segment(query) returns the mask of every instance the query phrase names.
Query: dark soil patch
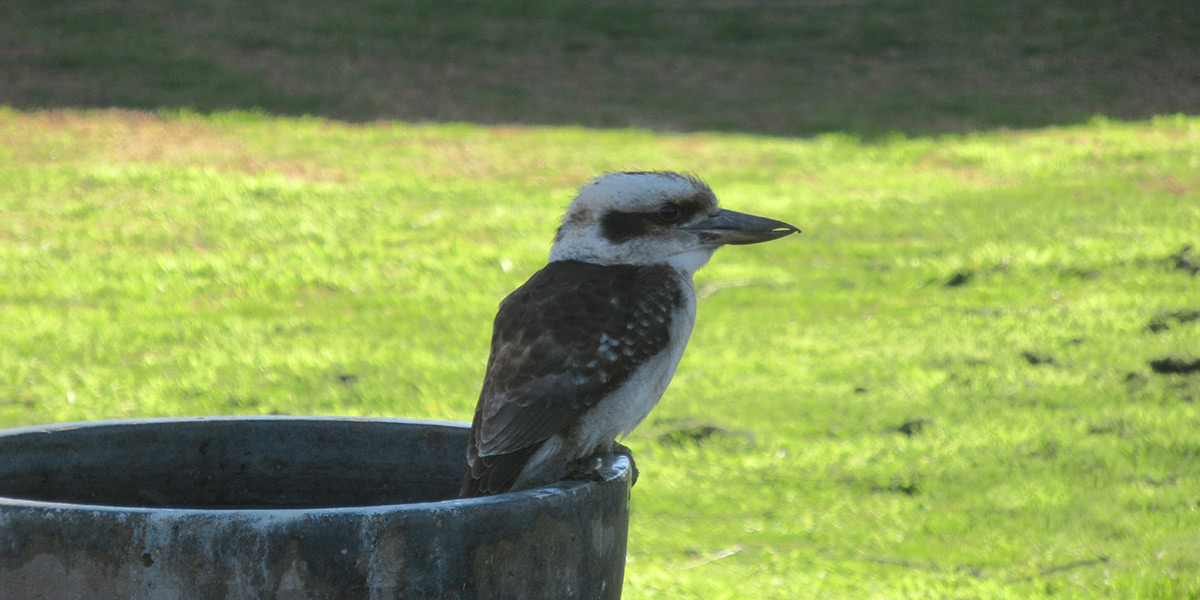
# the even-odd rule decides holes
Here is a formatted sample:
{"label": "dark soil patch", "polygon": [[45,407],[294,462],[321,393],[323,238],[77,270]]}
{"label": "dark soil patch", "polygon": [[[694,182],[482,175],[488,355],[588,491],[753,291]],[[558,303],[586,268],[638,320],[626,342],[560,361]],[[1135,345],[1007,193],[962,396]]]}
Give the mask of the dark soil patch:
{"label": "dark soil patch", "polygon": [[1146,331],[1155,333],[1171,329],[1173,325],[1189,323],[1195,321],[1200,321],[1200,309],[1185,309],[1158,313],[1150,321],[1145,328]]}
{"label": "dark soil patch", "polygon": [[1129,372],[1124,378],[1124,382],[1130,391],[1137,391],[1145,388],[1149,381],[1149,378],[1144,374],[1136,372]]}
{"label": "dark soil patch", "polygon": [[921,487],[919,482],[911,480],[896,479],[888,482],[875,482],[869,485],[870,491],[886,493],[897,493],[909,496],[915,496],[921,493]]}
{"label": "dark soil patch", "polygon": [[1034,366],[1049,365],[1057,365],[1058,363],[1054,357],[1046,353],[1035,351],[1023,351],[1022,355],[1028,363]]}
{"label": "dark soil patch", "polygon": [[1096,279],[1101,275],[1100,271],[1093,269],[1088,269],[1075,267],[1062,270],[1062,274],[1066,277],[1068,277],[1086,280]]}
{"label": "dark soil patch", "polygon": [[1160,374],[1174,374],[1187,375],[1200,373],[1200,358],[1194,359],[1184,359],[1176,357],[1168,357],[1151,360],[1149,364],[1154,372]]}
{"label": "dark soil patch", "polygon": [[1132,424],[1123,419],[1115,419],[1090,425],[1088,429],[1089,434],[1096,435],[1115,435],[1123,438],[1132,435],[1134,431]]}
{"label": "dark soil patch", "polygon": [[1200,256],[1197,256],[1192,253],[1193,247],[1191,244],[1184,246],[1178,253],[1168,256],[1173,263],[1175,268],[1189,273],[1194,276],[1200,273]]}
{"label": "dark soil patch", "polygon": [[894,429],[896,431],[903,434],[908,437],[913,437],[923,431],[931,422],[929,419],[923,418],[919,418],[906,421]]}
{"label": "dark soil patch", "polygon": [[953,274],[942,286],[946,288],[951,288],[966,285],[973,277],[975,273],[975,270],[964,269]]}
{"label": "dark soil patch", "polygon": [[658,434],[656,438],[659,444],[665,446],[683,447],[691,445],[700,446],[721,439],[732,439],[740,441],[749,446],[754,446],[754,436],[752,432],[728,429],[714,424],[701,422],[691,419],[666,419],[656,423],[671,426],[668,430]]}

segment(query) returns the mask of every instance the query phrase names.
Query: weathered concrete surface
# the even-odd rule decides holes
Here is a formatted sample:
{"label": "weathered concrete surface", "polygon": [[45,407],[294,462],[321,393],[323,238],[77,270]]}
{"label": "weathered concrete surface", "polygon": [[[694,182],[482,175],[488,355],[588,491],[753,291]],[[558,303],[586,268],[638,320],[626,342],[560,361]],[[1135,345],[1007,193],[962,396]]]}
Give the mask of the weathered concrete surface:
{"label": "weathered concrete surface", "polygon": [[620,598],[628,527],[629,463],[622,457],[603,458],[596,481],[566,483],[542,489],[480,499],[452,500],[465,467],[466,428],[458,424],[370,419],[237,418],[128,421],[0,431],[0,600],[36,598],[128,598],[379,599]]}

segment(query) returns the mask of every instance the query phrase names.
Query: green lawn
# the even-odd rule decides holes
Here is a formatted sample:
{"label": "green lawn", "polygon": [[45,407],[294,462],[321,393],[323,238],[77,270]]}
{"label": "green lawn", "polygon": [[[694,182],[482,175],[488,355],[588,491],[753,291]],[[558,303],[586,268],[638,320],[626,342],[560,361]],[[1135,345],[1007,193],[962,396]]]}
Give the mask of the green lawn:
{"label": "green lawn", "polygon": [[476,400],[496,304],[544,263],[557,220],[579,184],[605,171],[634,168],[691,171],[707,180],[727,207],[795,222],[805,233],[766,245],[723,249],[697,277],[702,297],[692,343],[663,402],[630,440],[642,475],[633,493],[626,599],[1200,598],[1200,342],[1200,13],[1175,2],[883,0],[875,2],[434,2],[417,0],[116,2],[8,0],[0,4],[0,427],[91,419],[216,414],[337,414],[466,420]]}
{"label": "green lawn", "polygon": [[630,166],[694,171],[708,179],[727,206],[793,221],[805,234],[766,245],[722,250],[697,277],[702,292],[697,329],[675,381],[659,408],[629,440],[643,474],[634,494],[626,597],[705,598],[1155,598],[1200,596],[1200,374],[1157,374],[1150,360],[1200,360],[1200,256],[1183,248],[1200,242],[1200,118],[1168,117],[1137,123],[1098,122],[1060,129],[862,142],[836,134],[801,140],[722,134],[665,135],[641,131],[391,124],[358,125],[237,113],[213,115],[3,110],[0,121],[0,426],[121,417],[289,413],[468,419],[485,363],[491,317],[499,300],[543,264],[557,218],[578,184],[596,173]]}
{"label": "green lawn", "polygon": [[1187,0],[1007,0],[1000,2],[949,0],[676,0],[491,0],[485,3],[444,0],[259,0],[159,0],[155,2],[87,0],[4,0],[0,7],[0,103],[23,108],[67,107],[192,108],[203,112],[257,108],[288,115],[312,114],[345,120],[465,121],[488,124],[523,123],[601,127],[632,126],[674,131],[748,131],[788,136],[838,132],[876,138],[898,130],[910,135],[1087,122],[1095,113],[1128,120],[1200,110],[1200,12]]}

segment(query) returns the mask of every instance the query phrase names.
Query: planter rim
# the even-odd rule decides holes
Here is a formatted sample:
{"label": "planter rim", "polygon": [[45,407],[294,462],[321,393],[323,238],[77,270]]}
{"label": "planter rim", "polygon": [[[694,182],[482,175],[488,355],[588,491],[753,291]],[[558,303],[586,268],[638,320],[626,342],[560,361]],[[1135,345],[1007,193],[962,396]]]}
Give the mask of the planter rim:
{"label": "planter rim", "polygon": [[[599,486],[613,484],[622,479],[629,485],[631,466],[627,457],[613,454],[601,455],[596,472],[600,479],[583,481],[564,481],[540,488],[473,498],[454,498],[437,501],[362,506],[289,508],[172,508],[43,501],[0,495],[0,511],[10,507],[80,511],[117,514],[168,514],[180,516],[243,515],[249,517],[300,518],[319,514],[328,516],[340,514],[371,515],[401,512],[428,512],[497,511],[509,506],[520,506],[587,494]],[[280,422],[393,424],[427,426],[455,429],[469,429],[470,423],[425,419],[305,415],[237,415],[233,416],[203,416],[118,419],[68,422],[0,429],[0,438],[70,431],[79,429],[153,425],[182,425],[204,423]]]}

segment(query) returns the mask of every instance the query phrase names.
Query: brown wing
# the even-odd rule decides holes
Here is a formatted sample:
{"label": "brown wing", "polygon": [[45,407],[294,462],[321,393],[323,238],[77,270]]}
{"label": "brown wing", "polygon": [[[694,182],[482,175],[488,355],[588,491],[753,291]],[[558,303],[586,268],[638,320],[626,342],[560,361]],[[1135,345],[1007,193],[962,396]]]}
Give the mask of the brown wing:
{"label": "brown wing", "polygon": [[667,348],[672,310],[681,302],[682,292],[667,267],[601,266],[574,261],[551,262],[502,302],[495,321],[489,363],[474,418],[468,450],[469,473],[463,487],[463,496],[499,493],[509,489],[532,454],[552,435],[571,426],[581,415],[626,381],[639,364]]}

